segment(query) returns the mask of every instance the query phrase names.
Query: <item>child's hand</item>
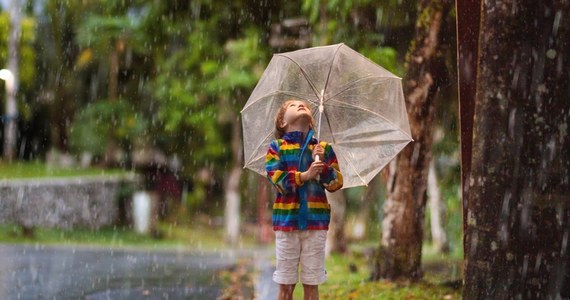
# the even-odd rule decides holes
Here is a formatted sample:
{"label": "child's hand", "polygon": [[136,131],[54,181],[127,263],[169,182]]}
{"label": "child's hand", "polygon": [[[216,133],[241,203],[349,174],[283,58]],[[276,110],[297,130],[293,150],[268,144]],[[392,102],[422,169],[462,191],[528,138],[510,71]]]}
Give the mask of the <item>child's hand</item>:
{"label": "child's hand", "polygon": [[320,160],[322,161],[324,157],[324,148],[319,144],[318,144],[313,148],[312,155],[313,159],[315,160],[316,155],[319,155]]}
{"label": "child's hand", "polygon": [[316,179],[319,174],[323,171],[324,167],[324,163],[320,161],[316,161],[312,163],[307,171],[301,173],[300,175],[301,181],[305,182],[311,180]]}

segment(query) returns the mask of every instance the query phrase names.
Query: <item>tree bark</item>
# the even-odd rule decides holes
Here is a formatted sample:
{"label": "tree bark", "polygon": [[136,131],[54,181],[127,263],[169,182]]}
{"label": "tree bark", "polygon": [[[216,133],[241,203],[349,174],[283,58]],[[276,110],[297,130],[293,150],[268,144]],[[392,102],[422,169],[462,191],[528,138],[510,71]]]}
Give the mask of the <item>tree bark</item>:
{"label": "tree bark", "polygon": [[[109,55],[109,67],[108,100],[110,102],[116,102],[119,94],[119,87],[118,83],[120,64],[120,54],[124,49],[124,41],[118,38],[115,42]],[[112,166],[116,166],[120,164],[120,155],[116,155],[121,152],[120,145],[114,136],[110,133],[107,138],[106,147],[104,154],[104,165],[109,167]]]}
{"label": "tree bark", "polygon": [[268,185],[267,179],[263,177],[259,177],[258,180],[258,221],[258,239],[260,243],[265,244],[270,243],[274,241],[274,234],[271,221],[271,215],[269,207],[269,191],[272,187]]}
{"label": "tree bark", "polygon": [[570,81],[567,63],[570,51],[570,2],[561,0],[546,2],[527,0],[495,1],[491,0],[482,2],[480,43],[471,170],[465,236],[465,276],[464,299],[565,299],[570,297],[570,261],[568,241],[570,233],[570,205],[568,201],[570,193],[570,139],[568,135],[570,104],[568,96]]}
{"label": "tree bark", "polygon": [[50,120],[51,124],[50,137],[51,146],[62,152],[68,152],[69,148],[68,139],[68,126],[70,117],[74,115],[73,98],[74,93],[72,90],[73,83],[71,82],[74,75],[70,72],[69,67],[73,58],[70,55],[72,42],[66,34],[65,29],[70,19],[70,10],[56,0],[47,1],[46,7],[53,43],[52,51],[54,51],[53,62],[48,66],[59,71],[50,73],[49,81],[54,95],[53,102],[50,106]]}
{"label": "tree bark", "polygon": [[432,238],[435,250],[439,253],[445,253],[449,252],[449,248],[446,231],[445,232],[443,217],[445,213],[445,203],[442,198],[441,195],[434,163],[433,158],[429,164],[428,179],[428,194],[430,213],[430,226]]}
{"label": "tree bark", "polygon": [[327,236],[325,251],[328,256],[331,253],[345,253],[347,249],[346,238],[344,230],[345,226],[346,200],[344,193],[344,189],[333,193],[326,192],[328,201],[331,206],[331,219]]}
{"label": "tree bark", "polygon": [[235,245],[239,242],[240,220],[240,204],[241,200],[239,188],[239,184],[242,172],[241,161],[241,144],[241,128],[240,123],[236,118],[232,122],[232,136],[231,145],[233,157],[233,165],[225,184],[225,208],[224,217],[226,241],[231,245]]}
{"label": "tree bark", "polygon": [[123,46],[123,42],[118,38],[112,47],[109,59],[109,72],[108,95],[108,100],[112,102],[117,100],[118,96],[118,86],[119,64],[120,64],[119,57],[120,52]]}
{"label": "tree bark", "polygon": [[471,167],[473,131],[473,121],[476,87],[477,69],[478,43],[480,20],[481,0],[455,0],[456,6],[457,59],[458,89],[459,107],[461,158],[461,190],[463,213],[463,229],[467,228],[467,209],[468,187],[469,189],[468,181]]}
{"label": "tree bark", "polygon": [[451,6],[451,1],[423,0],[418,5],[419,10],[415,36],[406,59],[406,72],[403,85],[412,136],[415,141],[403,149],[396,159],[395,167],[390,167],[391,179],[387,189],[387,196],[384,206],[384,218],[382,224],[382,237],[375,268],[371,278],[376,280],[381,278],[393,280],[401,278],[412,280],[422,279],[421,254],[423,235],[423,222],[425,214],[425,196],[429,163],[431,157],[432,131],[435,108],[434,100],[440,83],[439,79],[444,68],[438,61],[436,56],[440,50],[440,33]]}

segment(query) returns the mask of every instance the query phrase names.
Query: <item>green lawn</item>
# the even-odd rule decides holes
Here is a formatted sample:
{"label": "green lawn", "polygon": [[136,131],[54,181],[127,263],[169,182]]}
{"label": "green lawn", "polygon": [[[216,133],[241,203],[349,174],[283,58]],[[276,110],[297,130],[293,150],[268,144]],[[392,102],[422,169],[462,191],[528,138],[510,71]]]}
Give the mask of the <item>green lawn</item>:
{"label": "green lawn", "polygon": [[[328,278],[326,283],[319,287],[320,299],[439,299],[461,299],[461,289],[456,287],[461,277],[459,269],[461,264],[460,259],[454,256],[430,255],[424,259],[424,281],[416,283],[404,282],[390,282],[384,281],[372,282],[368,281],[370,274],[370,263],[367,258],[360,254],[358,245],[346,255],[334,254],[327,258],[326,265]],[[298,284],[295,290],[294,299],[302,299],[302,285]]]}
{"label": "green lawn", "polygon": [[86,176],[111,175],[124,175],[129,174],[129,171],[118,169],[85,168],[66,168],[49,166],[42,162],[37,161],[29,162],[22,162],[18,161],[11,164],[4,162],[0,162],[0,180],[9,179],[43,178],[52,177],[63,177]]}
{"label": "green lawn", "polygon": [[[23,236],[19,227],[10,225],[0,225],[0,243],[32,244],[59,245],[78,245],[125,248],[148,248],[169,249],[210,250],[224,249],[229,247],[224,240],[222,229],[204,225],[186,226],[175,226],[167,224],[160,224],[158,237],[137,234],[132,230],[120,227],[109,227],[98,230],[80,229],[69,230],[38,228],[35,229],[33,238]],[[242,238],[236,248],[245,248],[255,245],[254,238],[246,236]]]}

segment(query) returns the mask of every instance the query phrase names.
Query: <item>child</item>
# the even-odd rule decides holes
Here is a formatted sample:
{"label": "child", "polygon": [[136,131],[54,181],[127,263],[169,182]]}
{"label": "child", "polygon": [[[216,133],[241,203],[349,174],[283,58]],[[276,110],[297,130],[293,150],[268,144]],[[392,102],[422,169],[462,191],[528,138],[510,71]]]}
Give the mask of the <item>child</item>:
{"label": "child", "polygon": [[273,208],[273,227],[276,237],[276,270],[273,275],[273,280],[279,284],[279,300],[292,299],[292,294],[299,277],[298,270],[299,264],[301,269],[300,279],[304,289],[304,299],[318,300],[318,285],[324,283],[326,276],[324,265],[326,236],[330,218],[330,206],[326,198],[325,189],[332,193],[342,187],[343,181],[335,154],[331,146],[325,142],[318,142],[313,136],[314,121],[309,108],[305,102],[296,100],[288,100],[280,108],[275,117],[276,140],[272,141],[266,156],[266,169],[268,177],[277,190],[277,195]]}

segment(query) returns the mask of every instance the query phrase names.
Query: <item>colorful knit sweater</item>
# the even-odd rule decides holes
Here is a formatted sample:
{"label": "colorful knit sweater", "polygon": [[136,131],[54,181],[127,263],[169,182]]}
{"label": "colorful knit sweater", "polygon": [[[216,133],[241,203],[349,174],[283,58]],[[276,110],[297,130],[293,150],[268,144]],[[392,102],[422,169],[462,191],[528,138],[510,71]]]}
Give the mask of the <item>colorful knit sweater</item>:
{"label": "colorful knit sweater", "polygon": [[336,156],[331,146],[325,142],[320,143],[324,149],[324,158],[320,158],[325,163],[325,168],[321,174],[319,180],[310,180],[306,182],[301,182],[300,177],[301,172],[306,171],[313,161],[312,154],[313,147],[318,143],[316,139],[312,137],[312,131],[308,132],[310,139],[305,150],[301,151],[306,142],[301,131],[287,132],[282,138],[272,141],[266,155],[266,169],[268,178],[277,190],[277,196],[273,208],[273,229],[282,231],[305,230],[327,230],[330,219],[330,206],[326,198],[325,189],[332,193],[343,186],[343,178],[339,168]]}

